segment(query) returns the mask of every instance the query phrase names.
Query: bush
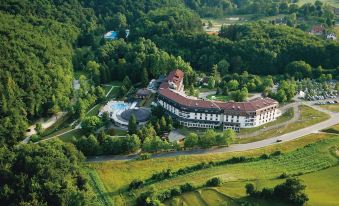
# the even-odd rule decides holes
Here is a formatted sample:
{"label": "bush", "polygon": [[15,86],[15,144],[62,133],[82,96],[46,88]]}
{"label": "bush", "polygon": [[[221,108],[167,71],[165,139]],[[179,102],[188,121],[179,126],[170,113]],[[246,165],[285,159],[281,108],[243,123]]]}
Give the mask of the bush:
{"label": "bush", "polygon": [[144,153],[140,154],[137,158],[137,160],[146,160],[151,158],[151,154],[149,153]]}
{"label": "bush", "polygon": [[180,186],[180,188],[182,192],[182,193],[187,192],[193,191],[195,189],[194,185],[190,183],[186,183],[186,184]]}
{"label": "bush", "polygon": [[32,135],[30,138],[30,141],[34,142],[33,143],[37,142],[41,140],[41,137],[40,136],[35,134],[36,135]]}
{"label": "bush", "polygon": [[254,194],[255,190],[255,188],[253,184],[252,183],[248,183],[248,185],[247,183],[245,187],[246,191],[246,195],[247,194],[251,196]]}
{"label": "bush", "polygon": [[221,185],[222,184],[222,180],[218,177],[215,177],[211,179],[206,182],[206,186],[211,187],[217,187]]}
{"label": "bush", "polygon": [[280,151],[275,151],[275,152],[270,155],[273,156],[278,156],[282,154],[282,152]]}
{"label": "bush", "polygon": [[265,199],[268,199],[272,197],[273,196],[274,190],[271,188],[263,188],[261,192],[261,197]]}
{"label": "bush", "polygon": [[269,156],[270,155],[264,154],[260,156],[260,159],[269,159],[271,157]]}
{"label": "bush", "polygon": [[280,179],[284,179],[290,176],[285,172],[281,174],[278,178]]}
{"label": "bush", "polygon": [[145,181],[135,179],[135,180],[132,181],[129,185],[129,190],[141,188],[143,186],[144,182]]}
{"label": "bush", "polygon": [[283,201],[292,205],[303,205],[309,200],[308,196],[304,193],[306,186],[302,184],[302,183],[299,179],[293,178],[288,178],[285,182],[276,186],[272,189],[273,188],[265,188],[261,190],[263,191],[256,191],[253,184],[252,183],[246,184],[245,189],[246,187],[246,193],[250,195],[252,197],[268,199],[275,199]]}
{"label": "bush", "polygon": [[162,202],[166,200],[171,198],[171,191],[169,190],[165,190],[165,191],[161,193],[158,195],[158,199]]}
{"label": "bush", "polygon": [[180,188],[175,188],[171,189],[171,195],[173,196],[177,196],[181,194],[182,192]]}

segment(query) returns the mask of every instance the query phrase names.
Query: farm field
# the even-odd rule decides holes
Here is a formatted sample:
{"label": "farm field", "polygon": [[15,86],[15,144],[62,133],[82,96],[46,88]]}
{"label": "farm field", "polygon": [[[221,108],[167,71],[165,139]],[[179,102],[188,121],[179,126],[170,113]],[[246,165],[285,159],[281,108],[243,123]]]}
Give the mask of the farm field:
{"label": "farm field", "polygon": [[[300,111],[300,118],[297,122],[291,123],[281,127],[262,132],[262,133],[256,136],[247,138],[242,138],[237,140],[237,143],[247,143],[262,140],[267,138],[276,136],[288,133],[289,132],[295,131],[326,120],[329,119],[329,115],[314,109],[305,105],[302,105],[299,107]],[[274,122],[271,123],[274,124]]]}
{"label": "farm field", "polygon": [[[107,194],[113,201],[117,205],[132,205],[137,197],[141,192],[151,188],[156,188],[160,190],[170,188],[174,186],[180,185],[186,182],[190,182],[196,185],[201,185],[208,179],[216,176],[220,177],[226,182],[223,188],[236,181],[240,182],[261,179],[276,179],[281,173],[286,172],[287,174],[308,173],[317,171],[329,167],[337,165],[338,160],[329,149],[335,145],[339,146],[339,138],[337,135],[325,134],[312,134],[290,142],[259,149],[243,152],[236,152],[208,155],[203,155],[181,156],[170,158],[153,159],[141,161],[128,161],[95,163],[87,164],[90,168],[95,170],[108,193]],[[265,154],[270,154],[277,150],[282,151],[282,155],[270,159],[238,164],[214,167],[198,171],[167,180],[155,183],[142,189],[137,190],[133,193],[127,193],[125,192],[130,182],[135,179],[147,179],[155,173],[167,169],[174,171],[184,167],[195,165],[202,162],[218,161],[228,159],[234,156],[255,157]],[[231,197],[240,198],[243,191],[243,186],[239,190],[229,190],[233,192],[224,194]],[[311,146],[305,147],[303,146],[311,144]]]}
{"label": "farm field", "polygon": [[[212,200],[211,202],[205,201],[208,206],[217,205],[222,205],[219,203],[225,202],[229,205],[233,206],[241,205],[227,195],[232,195],[238,202],[247,201],[262,206],[287,206],[286,204],[253,199],[246,197],[244,185],[254,181],[239,181],[237,182],[229,182],[224,184],[218,188],[213,188],[201,189],[198,191],[187,193],[176,197],[166,202],[165,205],[170,206],[177,206],[184,202],[187,206],[191,206],[190,202],[197,201],[192,199]],[[339,165],[333,167],[315,172],[299,176],[306,186],[307,184],[306,191],[310,199],[307,205],[326,206],[338,205],[337,194],[339,194],[339,189],[337,186],[339,183]],[[259,189],[266,187],[273,187],[285,180],[276,179],[274,180],[256,180],[255,182]],[[196,205],[207,205],[205,204],[193,204]]]}
{"label": "farm field", "polygon": [[339,112],[339,104],[334,104],[330,105],[320,105],[321,108],[334,112]]}

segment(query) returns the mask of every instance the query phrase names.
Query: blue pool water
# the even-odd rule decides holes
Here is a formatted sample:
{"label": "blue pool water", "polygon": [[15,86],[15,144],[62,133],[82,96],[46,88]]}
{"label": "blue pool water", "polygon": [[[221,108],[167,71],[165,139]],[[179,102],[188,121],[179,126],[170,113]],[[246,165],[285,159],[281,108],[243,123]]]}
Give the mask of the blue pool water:
{"label": "blue pool water", "polygon": [[128,108],[130,106],[128,104],[124,103],[114,103],[111,107],[112,110],[123,110]]}

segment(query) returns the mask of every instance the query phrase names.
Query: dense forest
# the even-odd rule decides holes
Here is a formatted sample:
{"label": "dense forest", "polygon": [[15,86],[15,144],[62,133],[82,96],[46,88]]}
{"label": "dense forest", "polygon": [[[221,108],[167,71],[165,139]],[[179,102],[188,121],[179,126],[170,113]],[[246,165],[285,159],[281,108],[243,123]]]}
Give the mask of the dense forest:
{"label": "dense forest", "polygon": [[[316,17],[328,27],[333,25],[334,12],[318,2],[301,6],[282,0],[148,0],[41,0],[37,1],[25,0],[1,0],[0,5],[0,169],[0,203],[16,205],[95,205],[93,197],[86,184],[86,179],[81,172],[83,156],[71,145],[58,142],[39,144],[18,145],[29,125],[36,119],[67,111],[75,118],[84,118],[88,108],[95,103],[104,99],[105,92],[99,85],[115,80],[123,81],[123,86],[138,83],[147,84],[148,80],[165,74],[174,68],[179,68],[188,73],[185,84],[190,85],[198,73],[202,73],[220,78],[219,87],[223,93],[232,92],[240,97],[249,92],[238,85],[233,89],[229,89],[238,81],[243,85],[248,85],[249,91],[260,91],[273,84],[272,77],[260,77],[255,75],[280,75],[287,79],[300,78],[318,78],[323,74],[330,74],[331,78],[339,78],[339,43],[335,41],[326,41],[302,31],[293,22],[297,18]],[[284,26],[261,22],[242,24],[222,27],[219,35],[208,35],[203,30],[201,17],[219,17],[231,14],[254,14],[268,16],[284,13],[290,15],[290,23]],[[106,31],[117,30],[120,39],[113,41],[108,41],[103,38]],[[281,89],[288,91],[294,80],[283,82]],[[79,80],[80,87],[76,92],[73,86],[74,79]],[[107,144],[116,144],[116,139],[108,139]],[[126,38],[125,29],[130,29],[130,35]]]}
{"label": "dense forest", "polygon": [[[224,77],[229,72],[240,72],[247,71],[253,74],[265,75],[270,74],[284,74],[288,63],[301,60],[315,68],[322,67],[322,72],[337,77],[338,73],[339,58],[334,58],[339,52],[338,43],[326,41],[308,34],[291,26],[280,26],[261,22],[222,27],[219,36],[209,36],[202,31],[202,23],[199,16],[207,16],[199,10],[209,11],[205,8],[222,8],[224,13],[242,12],[241,9],[258,5],[257,1],[206,0],[202,1],[191,0],[183,1],[175,0],[112,1],[32,1],[34,2],[8,0],[0,2],[1,28],[1,54],[0,65],[2,69],[0,75],[2,83],[0,89],[1,101],[0,120],[1,124],[0,128],[1,144],[12,144],[21,139],[29,121],[64,110],[78,111],[81,101],[76,108],[72,106],[73,91],[72,87],[73,71],[95,71],[95,77],[86,76],[95,85],[113,80],[122,80],[126,74],[132,82],[137,82],[166,73],[173,67],[180,67],[187,71],[194,71],[212,72],[213,66],[224,62],[230,66],[220,74]],[[294,12],[310,15],[321,15],[314,12],[326,13],[324,5],[317,3],[300,7]],[[102,36],[107,31],[112,29],[119,31],[132,30],[129,38],[120,34],[121,40],[111,42],[103,40]],[[294,5],[289,2],[281,1],[264,1],[260,6],[273,4],[283,8],[283,4],[289,8]],[[88,96],[85,90],[82,96]],[[247,12],[255,12],[247,8]],[[100,87],[96,89],[100,94]]]}

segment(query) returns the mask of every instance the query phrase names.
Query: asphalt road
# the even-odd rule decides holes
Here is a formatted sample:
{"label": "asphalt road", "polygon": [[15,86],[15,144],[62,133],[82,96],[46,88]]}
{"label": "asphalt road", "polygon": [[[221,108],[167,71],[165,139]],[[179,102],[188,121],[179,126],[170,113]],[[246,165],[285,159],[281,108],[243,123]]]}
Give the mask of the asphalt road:
{"label": "asphalt road", "polygon": [[[322,111],[330,115],[330,119],[308,127],[292,132],[279,136],[255,142],[243,144],[235,144],[228,147],[217,148],[207,149],[202,149],[183,151],[177,151],[165,153],[156,154],[152,155],[152,158],[156,158],[173,157],[181,155],[189,155],[208,154],[212,154],[228,152],[243,151],[249,150],[256,149],[272,145],[280,144],[284,142],[293,140],[306,135],[319,132],[319,131],[335,124],[339,123],[339,113],[335,113],[324,110],[316,106],[312,105],[312,103],[308,103],[306,104],[314,108]],[[89,162],[96,162],[111,161],[128,160],[132,160],[136,158],[139,154],[131,154],[133,155],[111,156],[107,156],[91,157],[86,160]],[[282,140],[279,144],[277,140]]]}

